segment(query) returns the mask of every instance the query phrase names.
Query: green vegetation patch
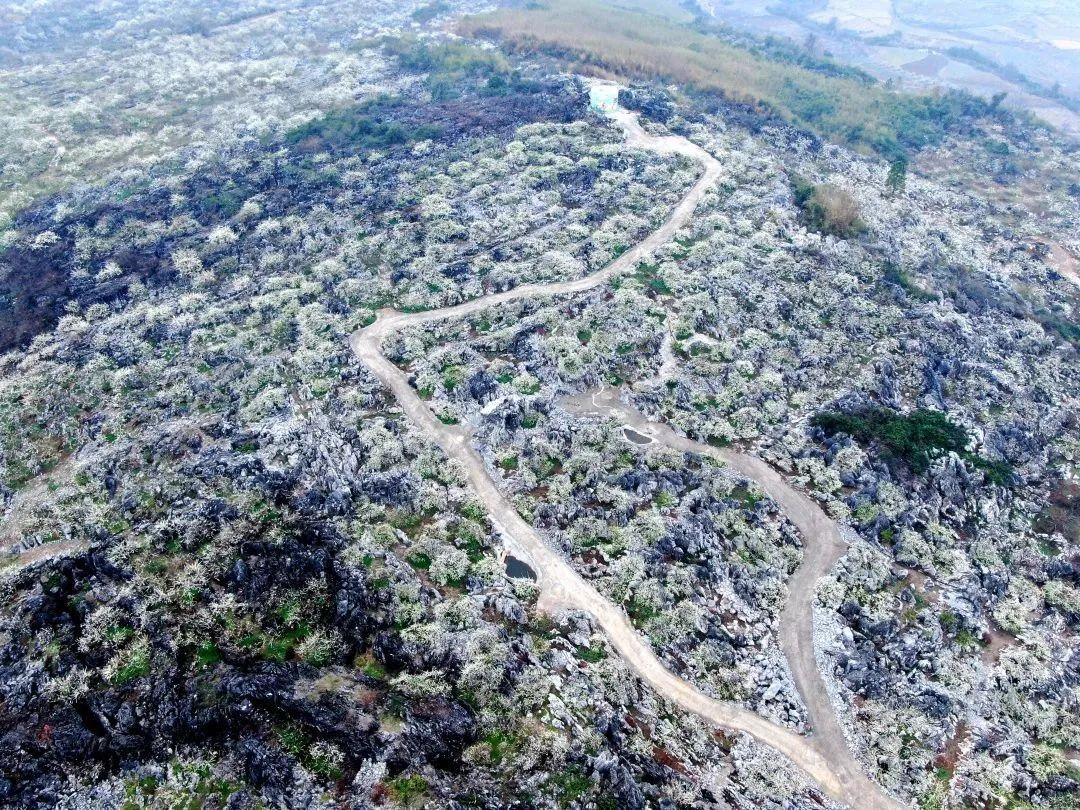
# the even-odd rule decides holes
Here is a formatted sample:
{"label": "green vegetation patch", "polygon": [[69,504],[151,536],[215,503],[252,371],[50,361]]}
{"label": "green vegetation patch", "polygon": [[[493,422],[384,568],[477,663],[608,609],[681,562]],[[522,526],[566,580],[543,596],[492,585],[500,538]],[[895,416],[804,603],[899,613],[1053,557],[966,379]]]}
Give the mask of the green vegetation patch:
{"label": "green vegetation patch", "polygon": [[593,784],[581,767],[577,765],[570,765],[562,771],[552,775],[548,783],[552,788],[561,807],[565,807],[576,801],[588,793]]}
{"label": "green vegetation patch", "polygon": [[402,776],[390,781],[388,787],[393,798],[402,805],[409,806],[415,801],[426,795],[428,788],[428,783],[421,775]]}
{"label": "green vegetation patch", "polygon": [[387,674],[387,670],[379,660],[374,657],[373,653],[369,652],[357,656],[354,661],[354,666],[360,670],[365,675],[373,679],[382,680],[386,678]]}
{"label": "green vegetation patch", "polygon": [[944,413],[922,409],[905,414],[883,408],[872,408],[856,413],[825,412],[814,415],[812,423],[829,434],[842,433],[848,434],[862,444],[876,443],[882,447],[889,456],[902,460],[916,473],[926,472],[931,460],[949,452],[956,452],[976,467],[985,471],[993,483],[1004,485],[1011,479],[1011,469],[1005,462],[993,462],[965,451],[969,438],[964,428],[950,421]]}
{"label": "green vegetation patch", "polygon": [[669,286],[659,275],[659,264],[643,263],[639,264],[634,273],[634,277],[649,290],[658,295],[663,295],[668,296],[673,294]]}
{"label": "green vegetation patch", "polygon": [[195,659],[197,667],[202,668],[209,668],[221,661],[221,654],[219,649],[213,642],[207,641],[200,645],[197,649],[195,655]]}
{"label": "green vegetation patch", "polygon": [[813,416],[812,423],[829,434],[846,433],[861,443],[877,442],[892,455],[903,460],[917,472],[925,472],[931,459],[947,452],[963,453],[968,441],[966,430],[952,422],[941,412],[920,409],[906,415],[883,408],[872,408],[859,413],[824,412]]}
{"label": "green vegetation patch", "polygon": [[597,646],[583,647],[578,648],[577,653],[578,657],[583,660],[590,663],[598,663],[607,657],[606,652],[602,646],[596,645]]}
{"label": "green vegetation patch", "polygon": [[308,625],[301,623],[300,625],[287,631],[279,637],[265,639],[261,652],[263,658],[270,661],[285,662],[294,648],[307,638],[311,631]]}
{"label": "green vegetation patch", "polygon": [[342,773],[338,761],[312,744],[312,739],[297,723],[290,723],[277,729],[277,736],[280,746],[290,754],[308,770],[315,774],[331,780],[340,778]]}
{"label": "green vegetation patch", "polygon": [[441,133],[441,128],[434,124],[423,123],[417,124],[400,123],[391,117],[392,112],[400,103],[390,98],[381,98],[350,108],[334,111],[291,130],[285,137],[285,143],[313,153],[329,149],[345,151],[380,150],[413,142],[437,138]]}
{"label": "green vegetation patch", "polygon": [[508,759],[519,746],[521,741],[517,736],[499,731],[493,731],[483,738],[489,749],[490,761],[492,765],[498,766]]}
{"label": "green vegetation patch", "polygon": [[483,95],[504,95],[514,90],[525,89],[519,76],[511,70],[511,65],[504,55],[495,49],[459,41],[432,42],[409,37],[384,39],[384,48],[397,57],[399,64],[405,69],[428,74],[426,85],[435,101],[442,101],[459,97],[464,91],[471,90]]}
{"label": "green vegetation patch", "polygon": [[130,642],[127,647],[120,652],[110,679],[116,685],[126,685],[148,674],[151,669],[151,653],[150,648],[146,641],[137,639]]}
{"label": "green vegetation patch", "polygon": [[166,807],[186,810],[214,806],[225,807],[231,795],[240,790],[243,785],[215,775],[211,763],[197,763],[191,764],[175,761],[168,765],[168,778],[164,784],[152,776],[133,777],[124,782],[125,802],[121,805],[122,810],[138,810],[149,807]]}

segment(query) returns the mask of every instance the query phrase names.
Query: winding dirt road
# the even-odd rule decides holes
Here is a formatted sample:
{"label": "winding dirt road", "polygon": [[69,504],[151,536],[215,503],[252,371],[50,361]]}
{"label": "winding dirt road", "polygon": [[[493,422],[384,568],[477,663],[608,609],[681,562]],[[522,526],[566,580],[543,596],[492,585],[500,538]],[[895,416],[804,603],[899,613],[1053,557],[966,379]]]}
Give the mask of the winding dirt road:
{"label": "winding dirt road", "polygon": [[[382,339],[403,328],[460,317],[514,300],[567,295],[597,287],[621,272],[634,269],[641,260],[674,237],[675,232],[689,221],[697,205],[720,174],[720,163],[703,149],[678,136],[655,137],[644,133],[633,114],[618,108],[607,114],[623,128],[629,145],[661,153],[687,155],[704,169],[699,179],[658,229],[604,268],[591,275],[565,282],[526,285],[439,310],[414,313],[380,310],[375,322],[351,335],[350,346],[359,359],[390,389],[405,414],[450,457],[461,461],[474,490],[484,504],[509,553],[529,564],[535,570],[543,607],[565,606],[590,613],[628,664],[661,695],[719,727],[744,732],[783,754],[813,779],[830,797],[856,808],[891,809],[901,807],[863,774],[847,747],[817,669],[812,642],[812,604],[815,584],[844,551],[835,527],[808,498],[785,484],[777,473],[756,458],[735,455],[724,459],[742,474],[759,482],[804,533],[807,549],[804,560],[788,585],[793,595],[781,616],[781,642],[808,708],[815,733],[808,738],[769,721],[736,704],[715,700],[667,669],[632,624],[625,613],[590,585],[523,520],[497,487],[463,425],[443,425],[408,382],[406,375],[381,353]],[[636,422],[635,429],[675,446],[701,452],[699,445],[628,410],[619,417]],[[623,407],[612,394],[586,405],[591,409]]]}

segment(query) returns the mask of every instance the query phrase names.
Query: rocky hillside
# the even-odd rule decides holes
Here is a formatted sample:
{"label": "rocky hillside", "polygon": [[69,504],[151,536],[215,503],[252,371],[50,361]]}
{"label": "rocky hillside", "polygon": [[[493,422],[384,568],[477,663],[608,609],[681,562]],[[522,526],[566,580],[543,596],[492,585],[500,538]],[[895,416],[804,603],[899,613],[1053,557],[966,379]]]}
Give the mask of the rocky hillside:
{"label": "rocky hillside", "polygon": [[[55,0],[0,11],[2,94],[14,118],[0,145],[0,596],[0,805],[16,807],[833,807],[818,785],[751,736],[717,729],[642,683],[586,613],[549,608],[526,566],[508,564],[502,538],[461,468],[426,436],[350,349],[348,337],[384,308],[424,312],[539,282],[578,279],[605,267],[657,229],[700,175],[692,160],[629,145],[560,55],[447,35],[470,3],[287,2],[83,3]],[[642,413],[694,439],[760,456],[847,527],[848,552],[819,586],[812,643],[848,744],[869,777],[907,807],[1073,807],[1080,784],[1080,483],[1080,282],[1071,274],[1080,230],[1077,154],[1046,128],[984,109],[903,159],[795,126],[775,110],[692,85],[669,87],[625,76],[620,100],[654,135],[686,137],[724,167],[686,227],[629,271],[575,296],[524,299],[394,334],[382,347],[443,424],[463,427],[520,516],[629,619],[668,668],[702,690],[802,735],[813,730],[779,641],[780,614],[806,539],[761,488],[707,456],[648,445],[618,424],[568,409],[565,397],[613,386]]]}

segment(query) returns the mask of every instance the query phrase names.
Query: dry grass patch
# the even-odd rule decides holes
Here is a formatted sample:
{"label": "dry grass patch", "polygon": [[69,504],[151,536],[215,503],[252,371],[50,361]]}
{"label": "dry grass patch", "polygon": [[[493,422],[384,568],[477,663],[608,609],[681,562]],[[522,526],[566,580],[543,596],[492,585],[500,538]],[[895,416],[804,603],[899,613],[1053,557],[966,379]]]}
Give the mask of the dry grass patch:
{"label": "dry grass patch", "polygon": [[541,52],[559,57],[576,67],[628,79],[661,79],[701,91],[718,92],[731,99],[764,106],[801,125],[807,126],[830,138],[894,157],[914,148],[937,142],[946,132],[969,124],[974,117],[995,111],[983,101],[958,93],[929,96],[904,95],[865,81],[828,75],[788,62],[773,59],[732,44],[683,22],[664,0],[638,0],[619,7],[600,0],[547,0],[524,8],[506,9],[463,19],[457,30],[463,35],[500,41],[510,52]]}

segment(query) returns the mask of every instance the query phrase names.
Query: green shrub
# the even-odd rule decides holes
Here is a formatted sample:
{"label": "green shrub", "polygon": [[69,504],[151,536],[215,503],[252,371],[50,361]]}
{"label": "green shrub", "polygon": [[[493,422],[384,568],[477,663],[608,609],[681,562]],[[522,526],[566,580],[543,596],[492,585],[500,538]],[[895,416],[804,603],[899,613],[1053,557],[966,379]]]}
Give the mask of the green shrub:
{"label": "green shrub", "polygon": [[217,646],[212,642],[207,641],[200,645],[196,651],[195,661],[198,667],[203,668],[207,668],[212,666],[221,660],[221,653]]}
{"label": "green shrub", "polygon": [[484,742],[488,745],[489,749],[491,763],[496,766],[501,765],[506,758],[517,748],[520,742],[516,736],[499,731],[495,731],[490,733],[484,738]]}
{"label": "green shrub", "polygon": [[282,748],[295,757],[300,758],[308,745],[307,737],[299,726],[293,724],[280,728],[277,732],[278,740]]}
{"label": "green shrub", "polygon": [[584,647],[578,648],[577,653],[578,657],[587,662],[592,663],[597,663],[607,658],[606,653],[602,646],[598,646]]}
{"label": "green shrub", "polygon": [[150,670],[150,658],[149,649],[144,645],[138,645],[129,652],[124,663],[114,674],[112,680],[116,685],[124,685],[148,674]]}
{"label": "green shrub", "polygon": [[342,774],[338,758],[330,753],[319,750],[317,747],[309,750],[307,758],[307,767],[314,773],[325,778],[335,780],[340,778]]}
{"label": "green shrub", "polygon": [[634,596],[631,600],[627,610],[628,614],[636,625],[640,625],[657,616],[660,612],[653,605],[637,596]]}
{"label": "green shrub", "polygon": [[486,518],[486,513],[482,505],[476,502],[470,502],[461,507],[460,512],[463,517],[478,523],[483,523]]}
{"label": "green shrub", "polygon": [[464,381],[466,373],[465,367],[460,365],[450,365],[443,369],[442,374],[442,380],[444,388],[449,392],[453,391],[459,385]]}
{"label": "green shrub", "polygon": [[886,181],[886,186],[891,193],[897,194],[903,191],[906,185],[906,180],[908,165],[908,160],[906,155],[899,155],[890,162],[890,167]]}
{"label": "green shrub", "polygon": [[500,52],[459,41],[432,43],[408,37],[397,38],[384,41],[384,47],[396,56],[401,66],[414,71],[454,76],[461,75],[480,75],[487,76],[510,73],[510,64]]}
{"label": "green shrub", "polygon": [[956,632],[959,627],[959,619],[957,615],[951,611],[947,610],[943,610],[939,616],[939,623],[943,631],[948,634],[952,634]]}
{"label": "green shrub", "polygon": [[1005,461],[992,461],[971,453],[964,453],[963,457],[977,469],[983,471],[988,481],[999,486],[1006,486],[1013,480],[1013,468]]}
{"label": "green shrub", "polygon": [[239,189],[233,188],[211,192],[196,202],[196,208],[200,213],[217,218],[229,218],[236,214],[242,206],[244,201],[243,192]]}
{"label": "green shrub", "polygon": [[125,625],[113,625],[106,629],[106,636],[109,641],[118,645],[123,643],[132,637],[135,632],[133,628]]}

